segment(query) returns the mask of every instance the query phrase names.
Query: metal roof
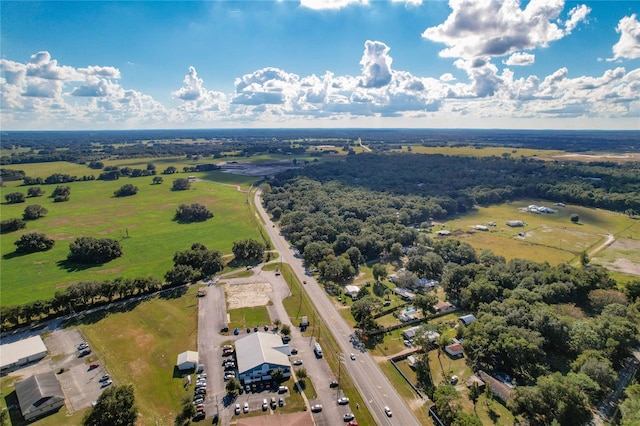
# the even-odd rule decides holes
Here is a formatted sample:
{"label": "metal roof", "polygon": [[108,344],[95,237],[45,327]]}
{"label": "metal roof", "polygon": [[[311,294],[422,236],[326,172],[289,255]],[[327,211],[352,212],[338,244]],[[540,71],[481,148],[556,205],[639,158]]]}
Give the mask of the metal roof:
{"label": "metal roof", "polygon": [[235,344],[237,358],[238,372],[241,374],[265,363],[276,365],[286,366],[290,365],[289,359],[290,351],[289,345],[283,343],[281,337],[276,334],[260,332],[255,333],[237,340]]}
{"label": "metal roof", "polygon": [[20,340],[12,343],[4,344],[0,345],[0,368],[3,369],[14,364],[23,359],[39,354],[44,353],[46,356],[47,349],[41,337],[39,336],[34,336],[29,338]]}
{"label": "metal roof", "polygon": [[62,389],[54,373],[49,371],[48,373],[34,375],[26,379],[15,384],[15,388],[21,410],[24,416],[28,415],[30,412],[38,410],[44,404],[52,405],[65,399]]}

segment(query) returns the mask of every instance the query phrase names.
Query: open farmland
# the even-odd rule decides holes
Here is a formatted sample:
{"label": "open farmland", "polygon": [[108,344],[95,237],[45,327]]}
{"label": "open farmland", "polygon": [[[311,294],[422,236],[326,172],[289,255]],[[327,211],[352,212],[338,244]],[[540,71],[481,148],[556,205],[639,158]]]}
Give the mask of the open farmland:
{"label": "open farmland", "polygon": [[[186,191],[171,191],[172,180],[186,175],[162,175],[165,183],[152,186],[150,177],[124,178],[114,181],[96,181],[74,182],[66,184],[72,189],[69,202],[55,203],[48,197],[56,185],[41,185],[46,193],[44,197],[30,198],[23,204],[2,204],[2,220],[21,217],[26,205],[38,204],[50,211],[44,218],[28,222],[26,229],[2,235],[1,244],[3,260],[0,275],[2,283],[2,305],[16,305],[53,296],[56,291],[80,281],[113,279],[117,277],[132,278],[150,275],[161,279],[172,266],[172,258],[176,251],[188,249],[194,242],[204,243],[209,249],[230,253],[234,241],[241,237],[260,239],[260,233],[246,203],[246,193],[237,191],[236,184],[248,189],[251,179],[225,174],[226,184],[203,180],[211,175],[204,172],[193,174],[200,180],[191,184],[191,189]],[[81,236],[100,238],[112,238],[120,241],[125,255],[103,265],[88,267],[79,267],[65,263],[69,243]],[[14,242],[27,232],[40,232],[55,240],[56,246],[49,251],[20,256],[14,254]],[[179,204],[201,203],[214,213],[214,218],[202,223],[180,224],[172,220]],[[46,172],[33,173],[27,169],[35,165],[26,165],[15,169],[23,169],[31,176],[46,176],[50,173],[64,173],[81,175],[76,165],[58,162],[57,167],[45,163]],[[140,189],[135,196],[116,198],[112,194],[124,184],[134,184]],[[20,182],[10,182],[1,195],[17,191],[26,193],[28,187],[16,185]],[[89,174],[90,170],[84,167],[84,173]],[[143,159],[136,164],[147,164]],[[63,163],[68,166],[69,170],[62,168]]]}
{"label": "open farmland", "polygon": [[[539,200],[520,200],[520,201],[487,207],[479,207],[474,211],[434,226],[434,232],[443,229],[451,230],[455,237],[467,242],[477,249],[490,249],[497,254],[509,259],[516,258],[524,258],[540,262],[546,261],[552,264],[574,261],[584,251],[590,252],[606,242],[609,234],[616,238],[629,234],[629,229],[636,226],[637,221],[626,216],[599,209],[588,208],[570,205],[563,207],[556,207],[551,203]],[[548,214],[534,214],[522,210],[531,204],[551,206],[557,212]],[[526,226],[513,228],[506,225],[506,220],[522,220]],[[491,222],[495,222],[496,226],[488,226],[488,232],[474,229],[475,225],[486,225]],[[578,214],[580,218],[579,223],[572,223],[570,219],[571,214]],[[640,259],[629,259],[636,262]],[[600,253],[593,257],[597,259]]]}

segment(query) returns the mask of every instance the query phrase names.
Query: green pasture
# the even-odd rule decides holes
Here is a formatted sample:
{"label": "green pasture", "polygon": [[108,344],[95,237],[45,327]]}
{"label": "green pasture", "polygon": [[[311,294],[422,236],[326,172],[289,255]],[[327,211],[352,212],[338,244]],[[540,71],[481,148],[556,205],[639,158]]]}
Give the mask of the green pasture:
{"label": "green pasture", "polygon": [[245,308],[229,310],[228,312],[230,316],[230,321],[229,325],[230,329],[237,327],[242,331],[250,327],[253,332],[253,328],[257,326],[260,327],[260,331],[262,331],[262,326],[271,324],[272,322],[269,316],[266,306],[259,306],[257,307],[245,307]]}
{"label": "green pasture", "polygon": [[[490,249],[495,253],[508,259],[523,258],[541,262],[546,261],[553,264],[575,260],[584,251],[589,251],[605,241],[609,233],[614,235],[633,232],[633,228],[637,222],[627,216],[603,210],[569,205],[565,207],[555,207],[553,203],[540,200],[521,200],[514,202],[486,207],[479,206],[476,210],[435,226],[434,232],[441,229],[450,229],[455,237],[467,242],[479,250]],[[534,214],[519,210],[531,204],[545,205],[557,211],[550,214]],[[513,228],[506,225],[506,220],[523,220],[526,226]],[[495,222],[497,226],[489,226],[489,231],[474,230],[474,225],[486,225],[490,222]],[[578,224],[570,222],[570,215],[579,214],[580,220]]]}
{"label": "green pasture", "polygon": [[[166,178],[163,184],[151,185],[151,177],[123,178],[116,181],[90,181],[69,183],[71,194],[69,202],[55,203],[48,196],[56,185],[42,185],[46,196],[28,199],[24,204],[2,204],[1,215],[2,220],[21,216],[27,205],[38,204],[49,210],[46,217],[28,223],[26,229],[2,235],[0,246],[3,255],[0,277],[2,284],[2,305],[24,304],[34,300],[52,297],[55,292],[79,281],[112,279],[118,277],[132,278],[150,275],[161,279],[173,265],[172,259],[175,252],[188,249],[195,242],[203,243],[210,249],[230,253],[233,241],[246,238],[261,239],[258,227],[246,202],[246,193],[238,191],[235,186],[204,180],[192,183],[189,191],[171,191],[172,177]],[[125,255],[104,265],[85,267],[65,264],[69,243],[81,236],[118,239]],[[55,247],[49,251],[20,256],[14,256],[14,242],[26,232],[42,232],[56,241]],[[203,203],[214,214],[213,218],[201,223],[180,224],[172,220],[179,204]],[[138,194],[130,197],[115,198],[112,193],[128,182],[140,188]],[[28,187],[9,187],[2,189],[1,194],[18,191],[26,193]]]}
{"label": "green pasture", "polygon": [[[440,154],[450,156],[490,157],[491,156],[501,157],[507,155],[514,158],[527,157],[552,157],[563,153],[563,151],[553,150],[548,150],[521,148],[499,147],[492,147],[490,146],[479,148],[472,146],[467,146],[459,147],[449,146],[427,147],[419,145],[410,145],[411,152],[423,154]],[[408,152],[406,146],[399,150],[393,150],[396,151]]]}
{"label": "green pasture", "polygon": [[130,384],[134,386],[136,403],[140,412],[140,424],[150,425],[161,424],[165,425],[172,424],[181,407],[182,398],[190,395],[189,390],[184,388],[182,375],[175,372],[176,355],[186,350],[197,350],[197,322],[198,314],[196,292],[197,288],[193,286],[182,296],[180,292],[161,297],[155,297],[148,301],[114,312],[100,313],[85,317],[78,326],[98,356],[101,363],[111,375],[116,384]]}

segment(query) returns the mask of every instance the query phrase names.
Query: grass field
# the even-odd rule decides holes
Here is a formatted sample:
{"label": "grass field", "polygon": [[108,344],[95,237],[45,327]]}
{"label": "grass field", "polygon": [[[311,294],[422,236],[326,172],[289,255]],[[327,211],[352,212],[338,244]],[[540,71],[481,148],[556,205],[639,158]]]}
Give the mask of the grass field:
{"label": "grass field", "polygon": [[[411,145],[411,152],[425,154],[439,154],[451,156],[486,157],[494,156],[499,157],[506,155],[514,158],[527,157],[535,157],[550,158],[565,152],[562,151],[520,148],[498,147],[488,147],[477,148],[473,146],[455,147],[450,146],[434,147],[427,147],[419,145]],[[407,153],[407,147],[403,147],[402,151]]]}
{"label": "grass field", "polygon": [[[182,398],[190,394],[183,388],[183,381],[181,377],[174,377],[174,367],[177,354],[184,350],[196,350],[197,316],[196,288],[192,287],[183,297],[158,297],[117,312],[102,313],[84,317],[77,325],[99,357],[99,362],[106,367],[116,384],[134,384],[136,404],[141,412],[138,424],[151,425],[159,424],[166,425],[173,424],[174,418],[181,406]],[[60,412],[38,421],[38,426],[69,425],[81,425],[84,410],[69,417],[64,407]],[[6,388],[3,381],[3,394],[12,388]]]}
{"label": "grass field", "polygon": [[[565,207],[555,207],[552,203],[541,200],[520,200],[520,201],[487,207],[479,207],[474,211],[451,220],[436,225],[432,231],[443,229],[451,230],[455,237],[467,242],[477,249],[490,249],[495,253],[509,259],[516,258],[524,258],[540,262],[547,261],[552,264],[575,261],[583,251],[588,251],[604,242],[609,234],[616,236],[634,234],[638,228],[637,221],[623,215],[603,210],[569,205]],[[557,212],[550,214],[536,214],[520,211],[531,204],[544,205],[554,208]],[[525,222],[525,227],[513,228],[506,226],[506,220],[521,220]],[[489,226],[489,231],[474,230],[474,225],[486,225],[490,222],[495,222],[497,226]],[[580,220],[577,224],[570,222],[570,216],[575,213],[579,215]]]}
{"label": "grass field", "polygon": [[[233,241],[242,238],[260,239],[260,234],[253,216],[246,203],[246,194],[237,190],[231,183],[247,186],[252,180],[219,173],[214,176],[228,179],[225,184],[204,180],[192,183],[191,189],[186,191],[171,191],[172,178],[165,177],[165,183],[152,186],[150,177],[121,179],[113,182],[100,181],[70,182],[71,194],[69,202],[55,203],[48,197],[29,198],[24,204],[2,204],[2,220],[21,216],[27,205],[38,204],[50,211],[45,217],[28,223],[26,229],[2,235],[1,246],[3,259],[0,274],[2,284],[2,305],[22,304],[39,299],[52,297],[55,292],[79,281],[111,279],[117,277],[131,278],[150,275],[162,279],[173,264],[172,259],[175,252],[188,249],[193,242],[201,242],[210,249],[230,253]],[[124,253],[122,257],[100,266],[69,268],[64,262],[68,253],[68,244],[81,235],[120,240]],[[14,242],[26,232],[42,232],[56,241],[55,247],[49,251],[21,256],[14,256]],[[172,220],[178,205],[192,203],[204,204],[214,214],[214,218],[202,223],[180,224]],[[128,182],[140,188],[138,194],[130,197],[115,198],[112,193]],[[2,189],[2,194],[18,191],[26,193],[27,187],[9,187]],[[42,185],[43,189],[50,194],[55,185]],[[72,169],[64,173],[75,173]]]}

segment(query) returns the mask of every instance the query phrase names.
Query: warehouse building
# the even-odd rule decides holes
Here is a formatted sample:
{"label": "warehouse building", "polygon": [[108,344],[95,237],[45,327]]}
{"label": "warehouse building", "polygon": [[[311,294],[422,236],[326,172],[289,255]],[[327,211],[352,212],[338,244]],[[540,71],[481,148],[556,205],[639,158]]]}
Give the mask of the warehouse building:
{"label": "warehouse building", "polygon": [[4,371],[5,370],[14,369],[19,367],[41,359],[45,357],[47,353],[47,349],[40,335],[10,343],[0,345],[0,370]]}
{"label": "warehouse building", "polygon": [[254,382],[271,380],[273,372],[278,369],[281,370],[284,378],[290,377],[290,371],[291,367],[289,359],[290,353],[290,349],[289,345],[284,343],[279,335],[269,333],[257,332],[236,341],[235,345],[236,351],[238,374],[241,381],[246,384]]}

